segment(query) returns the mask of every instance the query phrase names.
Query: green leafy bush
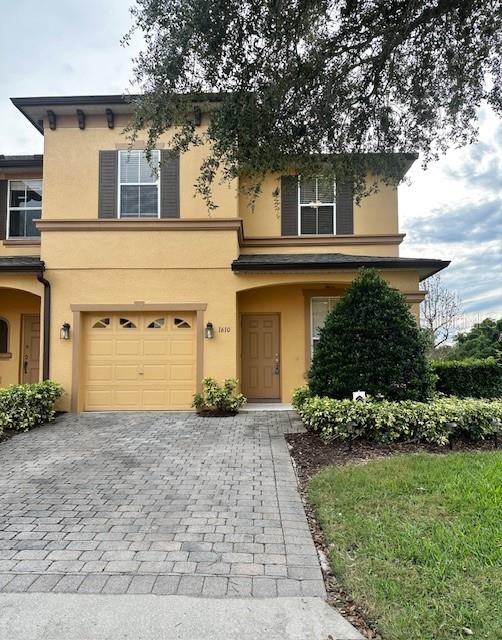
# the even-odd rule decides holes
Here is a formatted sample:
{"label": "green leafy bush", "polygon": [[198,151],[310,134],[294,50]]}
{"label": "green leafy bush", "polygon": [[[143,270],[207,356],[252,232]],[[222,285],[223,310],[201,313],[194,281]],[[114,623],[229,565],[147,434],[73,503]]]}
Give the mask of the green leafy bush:
{"label": "green leafy bush", "polygon": [[40,383],[13,385],[0,389],[0,428],[21,431],[25,431],[41,425],[54,419],[54,404],[64,393],[63,388],[57,383],[50,381],[45,381]]}
{"label": "green leafy bush", "polygon": [[293,408],[297,410],[304,404],[306,400],[312,397],[312,393],[307,385],[297,388],[293,392],[291,402]]}
{"label": "green leafy bush", "polygon": [[502,398],[502,360],[491,357],[484,359],[448,360],[431,362],[432,368],[438,378],[436,384],[437,390],[447,395],[462,397],[491,398]]}
{"label": "green leafy bush", "polygon": [[382,396],[390,400],[425,400],[432,396],[434,385],[434,378],[425,355],[428,342],[425,333],[418,326],[403,295],[388,285],[375,270],[362,269],[345,294],[328,316],[320,334],[320,338],[315,350],[309,376],[309,384],[313,394],[340,399],[352,397],[352,391],[363,390],[374,396]]}
{"label": "green leafy bush", "polygon": [[297,411],[308,428],[319,433],[325,440],[362,438],[376,442],[385,443],[401,440],[413,440],[442,445],[446,443],[451,432],[458,435],[463,435],[473,440],[480,440],[494,433],[502,423],[502,400],[461,399],[455,398],[440,398],[428,403],[412,401],[371,401],[366,403],[349,400],[339,400],[317,397],[306,399]]}
{"label": "green leafy bush", "polygon": [[226,413],[237,413],[240,408],[246,403],[246,399],[242,394],[235,392],[239,381],[235,379],[226,379],[222,385],[212,378],[205,378],[203,381],[203,389],[202,393],[196,393],[193,398],[192,406],[199,410],[215,411]]}

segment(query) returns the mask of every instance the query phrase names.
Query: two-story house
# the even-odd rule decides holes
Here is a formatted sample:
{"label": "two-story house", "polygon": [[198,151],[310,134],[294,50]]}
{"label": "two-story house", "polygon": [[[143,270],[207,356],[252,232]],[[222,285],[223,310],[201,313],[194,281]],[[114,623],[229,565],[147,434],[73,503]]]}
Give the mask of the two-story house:
{"label": "two-story house", "polygon": [[[294,175],[269,175],[252,209],[242,180],[215,184],[213,196],[218,209],[210,213],[193,188],[206,148],[196,146],[175,160],[168,153],[172,131],[161,137],[154,158],[161,170],[153,172],[146,159],[141,135],[130,151],[122,131],[130,118],[131,105],[120,95],[12,99],[14,104],[45,139],[43,156],[0,156],[0,385],[51,377],[67,390],[61,410],[146,410],[187,409],[203,377],[239,377],[243,393],[252,401],[289,401],[294,388],[303,384],[320,328],[327,314],[363,265],[377,268],[390,284],[404,293],[416,317],[422,296],[418,282],[449,264],[436,259],[400,258],[397,190],[382,183],[381,188],[355,206],[350,186]],[[207,97],[196,105],[204,129],[217,102]],[[404,172],[416,157],[403,155]],[[272,194],[278,185],[279,207]]]}

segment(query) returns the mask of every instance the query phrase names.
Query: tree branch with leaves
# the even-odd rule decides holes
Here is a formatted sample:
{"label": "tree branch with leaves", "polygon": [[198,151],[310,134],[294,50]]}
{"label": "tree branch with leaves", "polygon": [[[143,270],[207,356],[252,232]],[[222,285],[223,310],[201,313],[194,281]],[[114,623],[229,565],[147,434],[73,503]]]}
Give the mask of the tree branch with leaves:
{"label": "tree branch with leaves", "polygon": [[[183,151],[193,144],[210,143],[196,188],[211,205],[211,186],[220,171],[227,180],[246,175],[259,186],[266,173],[295,170],[307,176],[324,175],[343,181],[354,181],[356,199],[375,188],[376,182],[366,180],[368,175],[378,176],[387,183],[397,184],[403,176],[403,152],[419,152],[425,165],[452,147],[469,143],[476,139],[476,111],[484,101],[499,115],[502,110],[501,86],[502,16],[500,0],[138,0],[132,10],[134,27],[143,33],[146,45],[135,61],[135,80],[143,94],[135,99],[135,114],[128,134],[133,138],[141,130],[148,130],[148,149],[153,149],[160,135],[175,122],[180,124],[173,141],[173,151]],[[192,99],[207,91],[220,99],[207,129],[196,128],[191,117]]]}

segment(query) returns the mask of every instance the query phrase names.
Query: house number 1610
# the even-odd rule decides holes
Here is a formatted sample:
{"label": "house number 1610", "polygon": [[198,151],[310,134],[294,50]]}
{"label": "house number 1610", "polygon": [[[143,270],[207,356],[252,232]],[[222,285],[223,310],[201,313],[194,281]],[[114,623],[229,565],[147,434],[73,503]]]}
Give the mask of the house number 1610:
{"label": "house number 1610", "polygon": [[218,331],[220,333],[230,333],[231,329],[229,326],[219,326]]}

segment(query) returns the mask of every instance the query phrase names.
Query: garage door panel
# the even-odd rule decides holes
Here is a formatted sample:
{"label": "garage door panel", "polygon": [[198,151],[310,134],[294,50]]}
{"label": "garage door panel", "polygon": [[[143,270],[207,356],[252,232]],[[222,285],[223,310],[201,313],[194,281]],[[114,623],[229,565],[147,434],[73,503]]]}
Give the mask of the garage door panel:
{"label": "garage door panel", "polygon": [[167,390],[155,389],[150,389],[144,388],[142,394],[142,404],[144,409],[160,409],[165,408],[168,403],[168,394]]}
{"label": "garage door panel", "polygon": [[87,375],[88,381],[92,383],[101,382],[111,382],[113,379],[113,366],[110,364],[89,364],[88,369]]}
{"label": "garage door panel", "polygon": [[166,365],[160,364],[149,364],[145,363],[143,366],[143,374],[145,382],[152,380],[157,380],[161,381],[167,379],[167,369]]}
{"label": "garage door panel", "polygon": [[156,340],[146,338],[143,343],[143,354],[147,356],[168,355],[169,353],[169,341],[161,338]]}
{"label": "garage door panel", "polygon": [[114,405],[118,408],[126,408],[133,409],[141,406],[141,391],[139,388],[131,386],[123,386],[114,389],[113,399],[114,401]]}
{"label": "garage door panel", "polygon": [[191,406],[192,398],[192,391],[185,390],[181,389],[171,389],[169,401],[171,406],[176,409],[181,409],[186,408]]}
{"label": "garage door panel", "polygon": [[141,341],[138,339],[125,340],[121,339],[117,339],[115,342],[115,354],[119,356],[124,355],[140,355],[142,351],[141,346]]}
{"label": "garage door panel", "polygon": [[88,410],[98,410],[104,408],[111,408],[113,405],[113,394],[112,389],[96,388],[88,388],[86,392],[85,405]]}
{"label": "garage door panel", "polygon": [[88,348],[87,353],[91,356],[111,356],[113,353],[113,340],[106,338],[104,339],[91,339],[88,344]]}
{"label": "garage door panel", "polygon": [[194,348],[195,346],[193,340],[183,340],[173,339],[171,343],[171,355],[176,356],[181,355],[188,356],[192,356],[194,353]]}
{"label": "garage door panel", "polygon": [[162,314],[116,313],[98,317],[87,316],[84,320],[85,329],[83,350],[84,370],[84,408],[88,410],[157,410],[190,408],[196,385],[196,340],[195,313]]}
{"label": "garage door panel", "polygon": [[138,366],[136,363],[132,364],[119,363],[114,366],[114,377],[116,381],[136,381],[138,377]]}
{"label": "garage door panel", "polygon": [[190,364],[184,365],[182,364],[170,365],[170,379],[173,383],[177,381],[189,381],[193,380],[194,376],[194,367]]}

